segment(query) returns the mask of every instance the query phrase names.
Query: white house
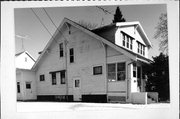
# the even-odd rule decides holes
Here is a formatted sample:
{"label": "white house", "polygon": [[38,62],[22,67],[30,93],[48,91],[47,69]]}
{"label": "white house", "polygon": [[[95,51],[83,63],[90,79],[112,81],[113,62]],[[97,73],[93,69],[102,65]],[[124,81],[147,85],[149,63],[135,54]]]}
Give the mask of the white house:
{"label": "white house", "polygon": [[35,72],[31,70],[31,69],[35,62],[34,58],[26,51],[22,51],[24,52],[21,52],[15,55],[16,73],[17,90],[17,100],[35,100],[37,99],[36,92],[35,74]]}
{"label": "white house", "polygon": [[157,99],[157,94],[145,92],[145,81],[142,74],[143,70],[142,65],[148,63],[152,61],[148,58],[148,52],[151,47],[151,44],[148,38],[139,22],[128,22],[116,23],[92,30],[87,29],[80,25],[66,18],[64,19],[48,43],[35,63],[32,69],[35,73],[36,85],[36,92],[38,100],[53,100],[70,101],[111,102],[115,101],[121,102],[144,103],[153,102],[153,100]]}

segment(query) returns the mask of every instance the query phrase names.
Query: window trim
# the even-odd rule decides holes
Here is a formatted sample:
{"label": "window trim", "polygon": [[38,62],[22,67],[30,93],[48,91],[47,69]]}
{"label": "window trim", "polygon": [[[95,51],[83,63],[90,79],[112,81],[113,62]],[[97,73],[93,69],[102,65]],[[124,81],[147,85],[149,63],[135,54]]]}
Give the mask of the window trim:
{"label": "window trim", "polygon": [[[102,75],[103,73],[103,66],[93,66],[93,75]],[[101,72],[100,73],[96,73],[95,70],[95,68],[101,68]]]}

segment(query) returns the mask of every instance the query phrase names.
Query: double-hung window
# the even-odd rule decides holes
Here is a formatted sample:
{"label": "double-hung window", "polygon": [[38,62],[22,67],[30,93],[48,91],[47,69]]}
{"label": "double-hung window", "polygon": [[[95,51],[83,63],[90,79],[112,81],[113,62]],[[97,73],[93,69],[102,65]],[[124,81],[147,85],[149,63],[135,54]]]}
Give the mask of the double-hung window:
{"label": "double-hung window", "polygon": [[127,48],[131,50],[133,49],[133,40],[134,38],[122,31],[121,31],[123,38],[122,43],[123,47]]}
{"label": "double-hung window", "polygon": [[69,51],[70,59],[70,63],[73,63],[74,61],[74,48],[70,48]]}
{"label": "double-hung window", "polygon": [[138,49],[137,47],[137,52],[142,55],[144,56],[145,54],[145,45],[144,45],[141,43],[137,41]]}
{"label": "double-hung window", "polygon": [[56,85],[56,72],[52,72],[51,74],[52,78],[52,85]]}
{"label": "double-hung window", "polygon": [[59,46],[59,53],[60,57],[63,57],[64,56],[63,43],[60,43]]}
{"label": "double-hung window", "polygon": [[114,63],[112,64],[108,64],[108,81],[112,82],[110,81],[116,81],[116,64]]}
{"label": "double-hung window", "polygon": [[17,92],[20,93],[20,82],[17,82]]}
{"label": "double-hung window", "polygon": [[60,72],[61,84],[65,84],[65,70],[64,70]]}

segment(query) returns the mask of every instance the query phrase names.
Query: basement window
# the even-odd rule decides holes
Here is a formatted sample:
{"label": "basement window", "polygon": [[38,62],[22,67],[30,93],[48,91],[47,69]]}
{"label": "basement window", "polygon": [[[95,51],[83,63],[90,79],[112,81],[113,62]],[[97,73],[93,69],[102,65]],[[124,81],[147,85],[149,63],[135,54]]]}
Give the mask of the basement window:
{"label": "basement window", "polygon": [[93,67],[93,75],[98,75],[102,74],[102,66],[95,66],[97,67]]}

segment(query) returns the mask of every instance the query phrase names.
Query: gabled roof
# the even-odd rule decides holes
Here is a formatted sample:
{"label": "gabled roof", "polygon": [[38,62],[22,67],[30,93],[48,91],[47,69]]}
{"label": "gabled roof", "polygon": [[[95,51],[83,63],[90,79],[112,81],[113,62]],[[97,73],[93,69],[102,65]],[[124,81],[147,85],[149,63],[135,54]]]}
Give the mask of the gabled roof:
{"label": "gabled roof", "polygon": [[[32,69],[35,69],[37,65],[40,61],[44,55],[48,50],[49,47],[53,41],[55,37],[59,32],[63,26],[64,24],[68,24],[71,25],[84,32],[96,39],[101,41],[103,43],[111,47],[124,54],[130,58],[134,60],[136,60],[136,56],[137,54],[129,52],[129,51],[109,41],[94,33],[90,30],[84,27],[73,21],[66,18],[65,17],[61,23],[58,28],[53,35],[53,36],[49,41],[38,58],[34,65]],[[61,34],[62,36],[62,31]]]}
{"label": "gabled roof", "polygon": [[138,21],[133,21],[135,22],[120,22],[116,23],[116,26],[121,27],[127,26],[125,27],[130,26],[136,26],[137,31],[140,33],[141,37],[143,37],[144,41],[148,46],[148,47],[152,47],[151,43],[146,34],[141,25]]}
{"label": "gabled roof", "polygon": [[35,59],[26,51],[23,51],[14,55],[17,57],[24,53],[27,54],[35,63]]}

